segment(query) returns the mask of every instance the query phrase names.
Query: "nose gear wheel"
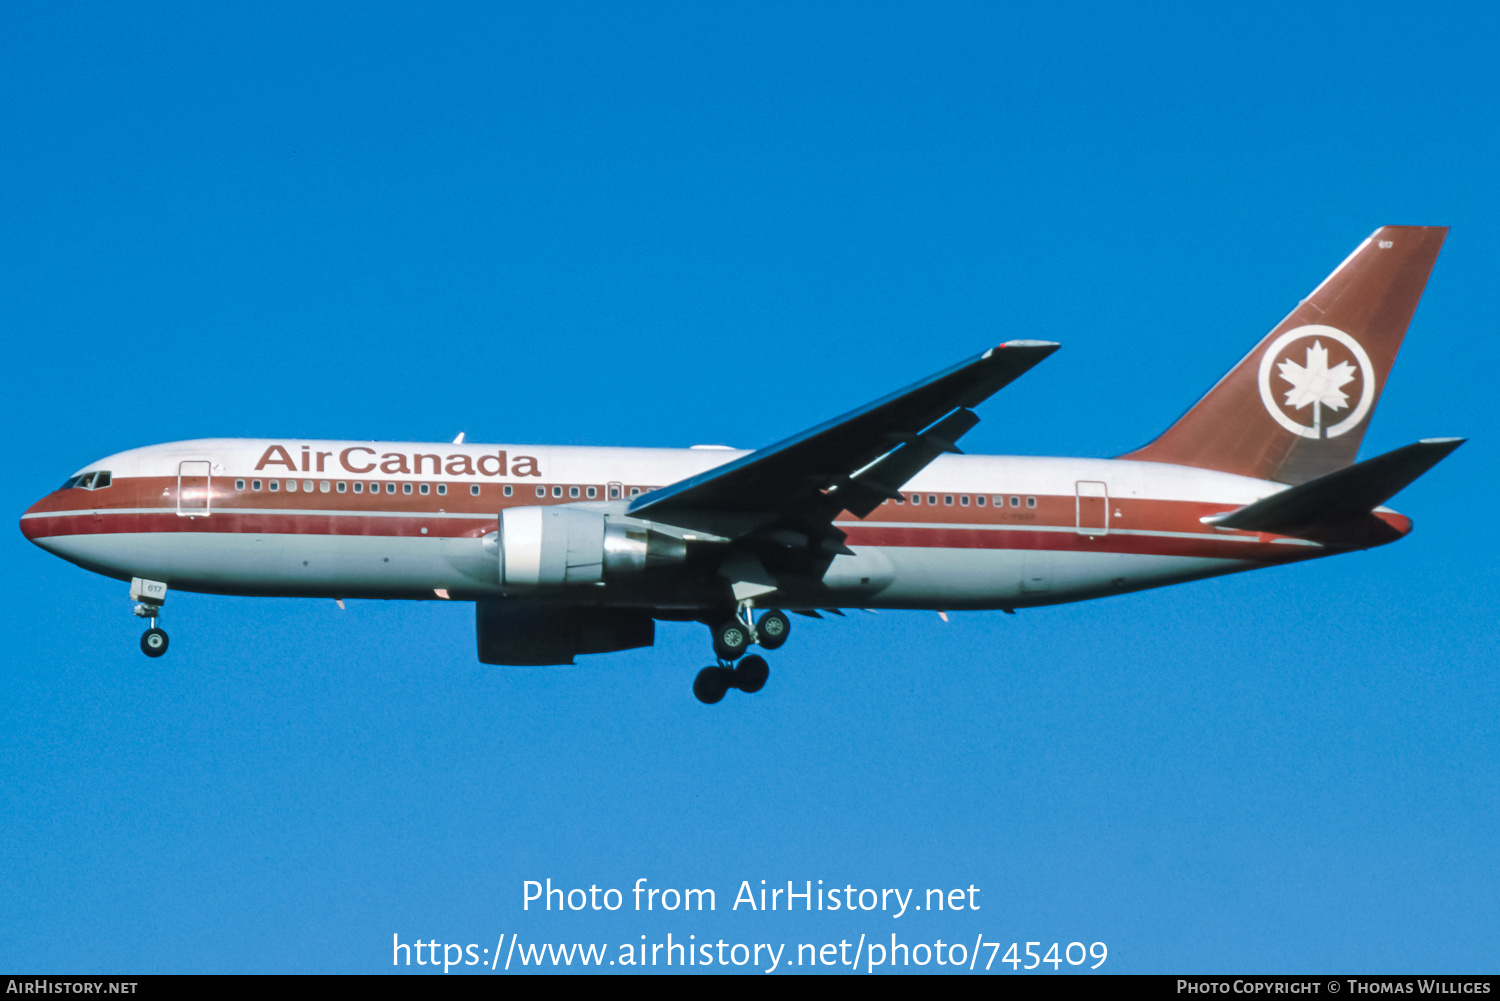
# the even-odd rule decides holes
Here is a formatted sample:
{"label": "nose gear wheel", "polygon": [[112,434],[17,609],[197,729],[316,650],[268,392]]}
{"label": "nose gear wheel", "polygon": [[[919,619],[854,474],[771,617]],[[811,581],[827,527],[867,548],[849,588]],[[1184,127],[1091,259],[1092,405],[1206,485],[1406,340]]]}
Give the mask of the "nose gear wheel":
{"label": "nose gear wheel", "polygon": [[142,635],[140,645],[142,650],[147,656],[155,658],[163,655],[168,647],[168,635],[164,630],[153,626]]}

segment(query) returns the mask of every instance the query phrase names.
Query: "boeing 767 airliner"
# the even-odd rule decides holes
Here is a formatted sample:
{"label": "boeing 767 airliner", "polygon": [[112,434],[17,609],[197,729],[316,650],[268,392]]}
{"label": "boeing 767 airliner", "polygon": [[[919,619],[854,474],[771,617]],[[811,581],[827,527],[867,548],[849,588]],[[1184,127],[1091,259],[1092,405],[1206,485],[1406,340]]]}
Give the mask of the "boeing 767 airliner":
{"label": "boeing 767 airliner", "polygon": [[963,455],[954,444],[980,420],[973,409],[1056,350],[1057,343],[1011,340],[879,400],[760,450],[613,448],[292,440],[204,439],[131,449],[90,463],[24,513],[20,529],[38,546],[93,572],[129,582],[136,614],[151,620],[140,646],[150,657],[164,654],[169,640],[157,623],[169,589],[236,595],[474,601],[479,661],[507,665],[570,665],[575,657],[653,645],[656,620],[698,620],[708,625],[718,663],[700,671],[692,688],[704,703],[763,687],[770,669],[748,646],[776,649],[790,634],[788,611],[813,616],[842,609],[1013,609],[1089,599],[1383,545],[1409,533],[1411,521],[1381,505],[1462,443],[1458,438],[1426,439],[1359,463],[1354,460],[1447,230],[1389,225],[1376,231],[1177,422],[1145,447],[1113,460]]}

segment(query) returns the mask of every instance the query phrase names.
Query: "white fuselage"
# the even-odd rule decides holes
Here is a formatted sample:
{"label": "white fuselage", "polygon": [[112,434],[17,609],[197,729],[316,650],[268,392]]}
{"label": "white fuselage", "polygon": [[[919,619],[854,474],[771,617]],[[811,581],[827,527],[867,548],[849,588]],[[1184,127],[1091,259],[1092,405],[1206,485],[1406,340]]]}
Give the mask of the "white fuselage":
{"label": "white fuselage", "polygon": [[[23,515],[22,531],[38,545],[89,570],[121,579],[136,577],[168,582],[173,589],[227,594],[472,600],[518,594],[518,587],[502,583],[494,538],[501,509],[574,503],[621,514],[632,498],[747,454],[733,450],[207,439],[133,449],[94,462],[78,473],[108,471],[108,485],[55,490]],[[812,607],[1005,608],[1073,601],[1323,555],[1328,551],[1311,541],[1209,527],[1200,518],[1248,504],[1285,488],[1283,484],[1182,466],[1119,460],[951,455],[938,458],[863,521],[845,513],[836,522],[854,555],[836,555],[817,588],[794,600]],[[564,584],[538,593],[586,603],[691,610],[705,600],[692,588],[626,578],[577,589]]]}

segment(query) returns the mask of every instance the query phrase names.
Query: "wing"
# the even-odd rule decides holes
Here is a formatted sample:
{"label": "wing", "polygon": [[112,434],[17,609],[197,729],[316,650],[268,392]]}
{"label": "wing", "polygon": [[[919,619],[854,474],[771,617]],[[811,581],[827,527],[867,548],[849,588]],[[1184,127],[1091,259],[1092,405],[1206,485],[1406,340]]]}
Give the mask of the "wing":
{"label": "wing", "polygon": [[864,517],[943,451],[956,451],[955,440],[979,422],[972,409],[1060,347],[1052,342],[1014,339],[872,403],[724,465],[637,498],[628,509],[631,516],[696,528],[732,539],[779,521],[829,523],[842,509]]}

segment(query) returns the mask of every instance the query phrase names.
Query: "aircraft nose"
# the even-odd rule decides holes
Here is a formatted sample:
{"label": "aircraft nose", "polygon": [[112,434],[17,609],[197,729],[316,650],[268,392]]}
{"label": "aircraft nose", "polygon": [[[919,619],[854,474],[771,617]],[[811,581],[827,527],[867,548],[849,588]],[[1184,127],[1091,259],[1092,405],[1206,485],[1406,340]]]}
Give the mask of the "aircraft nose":
{"label": "aircraft nose", "polygon": [[56,508],[54,491],[31,505],[22,515],[19,524],[21,533],[32,543],[49,552],[54,551],[48,544],[49,531],[47,515],[53,512]]}

